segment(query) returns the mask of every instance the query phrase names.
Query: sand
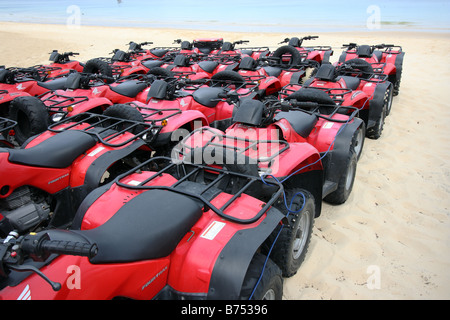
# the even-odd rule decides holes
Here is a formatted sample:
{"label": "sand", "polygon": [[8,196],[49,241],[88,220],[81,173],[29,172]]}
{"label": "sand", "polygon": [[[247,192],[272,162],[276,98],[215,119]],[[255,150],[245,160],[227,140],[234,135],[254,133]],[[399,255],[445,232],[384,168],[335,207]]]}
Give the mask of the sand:
{"label": "sand", "polygon": [[[335,51],[330,61],[337,61],[343,43],[354,42],[361,44],[392,43],[402,46],[406,53],[400,94],[395,98],[392,111],[386,122],[382,137],[378,140],[367,140],[359,163],[353,192],[345,204],[338,206],[324,204],[322,214],[315,222],[310,248],[306,260],[294,277],[285,280],[284,299],[294,300],[309,299],[341,300],[352,299],[368,300],[373,299],[450,299],[450,110],[447,101],[450,79],[450,33],[370,32],[319,33],[319,38],[310,45],[332,45]],[[227,32],[163,29],[158,30],[127,28],[85,27],[70,30],[66,26],[0,23],[0,65],[25,67],[48,62],[49,53],[54,49],[79,52],[78,60],[85,61],[91,58],[109,55],[114,48],[126,49],[129,41],[153,41],[155,46],[171,46],[174,39],[190,40],[200,37],[222,37],[227,41],[250,40],[249,46],[268,46],[273,50],[279,47],[278,43],[286,37],[309,35],[307,30],[302,34],[285,34],[277,33],[251,34]]]}

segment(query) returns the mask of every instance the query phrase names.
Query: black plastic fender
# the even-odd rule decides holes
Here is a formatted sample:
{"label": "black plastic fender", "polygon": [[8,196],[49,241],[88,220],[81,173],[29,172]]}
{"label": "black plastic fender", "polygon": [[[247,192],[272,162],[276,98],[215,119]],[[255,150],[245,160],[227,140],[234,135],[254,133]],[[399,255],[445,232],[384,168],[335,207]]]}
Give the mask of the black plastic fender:
{"label": "black plastic fender", "polygon": [[[348,157],[352,143],[353,137],[358,128],[365,124],[360,118],[354,118],[352,122],[347,123],[341,130],[336,137],[333,148],[327,156],[326,165],[324,163],[325,175],[324,180],[334,182],[337,184],[341,176],[345,169],[346,161]],[[331,191],[323,195],[323,197],[335,190],[328,190]]]}
{"label": "black plastic fender", "polygon": [[394,64],[396,68],[396,80],[398,81],[401,76],[402,73],[403,61],[405,53],[406,52],[402,52],[398,54],[395,60],[395,64]]}
{"label": "black plastic fender", "polygon": [[280,211],[272,207],[268,210],[266,218],[260,224],[254,228],[245,229],[237,232],[223,249],[217,259],[212,274],[207,299],[214,300],[235,300],[239,299],[242,285],[248,268],[253,257],[257,250],[275,229],[284,217]]}
{"label": "black plastic fender", "polygon": [[379,117],[382,112],[384,105],[384,100],[385,92],[387,89],[391,84],[390,82],[386,81],[386,82],[378,84],[375,90],[372,98],[369,103],[369,113],[368,120],[366,126],[367,130],[368,129],[374,126],[379,118]]}

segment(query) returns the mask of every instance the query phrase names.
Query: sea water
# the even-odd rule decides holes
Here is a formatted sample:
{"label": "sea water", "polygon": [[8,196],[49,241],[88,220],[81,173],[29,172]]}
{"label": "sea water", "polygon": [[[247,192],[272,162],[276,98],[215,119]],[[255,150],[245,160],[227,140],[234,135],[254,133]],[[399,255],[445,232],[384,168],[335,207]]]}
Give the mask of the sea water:
{"label": "sea water", "polygon": [[143,1],[139,0],[60,0],[46,1],[24,0],[0,0],[0,21],[57,24],[77,23],[82,25],[142,27],[192,29],[255,32],[284,32],[357,31],[385,30],[450,32],[450,0],[440,0],[416,1],[412,0],[365,0],[344,2],[333,0],[294,1],[290,0],[228,0],[224,1],[202,0]]}

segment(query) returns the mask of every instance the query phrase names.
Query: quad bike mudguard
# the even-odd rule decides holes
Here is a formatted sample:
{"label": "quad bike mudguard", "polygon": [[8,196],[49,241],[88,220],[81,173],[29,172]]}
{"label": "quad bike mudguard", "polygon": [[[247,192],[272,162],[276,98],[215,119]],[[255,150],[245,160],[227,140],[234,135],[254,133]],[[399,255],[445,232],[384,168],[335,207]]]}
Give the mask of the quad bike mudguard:
{"label": "quad bike mudguard", "polygon": [[346,161],[350,151],[351,153],[352,140],[355,133],[360,127],[365,125],[363,120],[355,117],[352,122],[347,123],[345,126],[336,137],[333,148],[328,155],[328,166],[325,172],[324,179],[325,181],[329,181],[336,184],[333,184],[334,188],[328,189],[326,183],[324,186],[323,195],[324,197],[328,194],[334,191],[340,178],[342,174],[345,170]]}
{"label": "quad bike mudguard", "polygon": [[214,266],[213,272],[211,278],[207,299],[216,300],[235,300],[239,298],[241,289],[246,272],[256,251],[275,229],[280,223],[285,216],[278,210],[272,207],[267,213],[266,218],[257,227],[248,229],[242,230],[235,234],[231,240],[227,244],[222,251]]}
{"label": "quad bike mudguard", "polygon": [[381,113],[383,112],[384,104],[384,99],[385,93],[388,88],[391,84],[389,81],[382,83],[378,84],[373,94],[372,98],[369,102],[370,106],[369,110],[368,119],[366,127],[368,129],[374,126],[379,118]]}

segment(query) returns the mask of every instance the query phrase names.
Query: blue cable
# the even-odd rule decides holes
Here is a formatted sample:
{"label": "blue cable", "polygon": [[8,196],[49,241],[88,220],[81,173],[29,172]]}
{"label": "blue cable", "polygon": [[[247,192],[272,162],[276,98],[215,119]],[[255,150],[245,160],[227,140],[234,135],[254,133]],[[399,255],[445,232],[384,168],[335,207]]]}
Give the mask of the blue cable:
{"label": "blue cable", "polygon": [[[305,195],[301,192],[296,193],[292,198],[288,207],[286,198],[286,194],[283,189],[283,195],[285,206],[288,212],[287,217],[288,217],[290,213],[297,213],[301,211],[305,205],[306,199]],[[350,117],[338,131],[335,137],[327,150],[318,160],[299,169],[289,175],[280,181],[272,175],[266,175],[265,177],[271,177],[281,184],[294,175],[302,170],[319,162],[330,152],[331,146],[333,146],[338,136],[342,131],[348,124],[351,119]],[[282,225],[270,248],[265,260],[260,276],[250,296],[249,301],[253,296],[255,291],[259,284],[261,280],[268,260],[275,244],[284,226]],[[291,209],[293,201],[299,193],[303,196],[303,204],[301,208],[297,211],[292,211]],[[363,109],[367,102],[371,100],[374,96],[375,90],[372,94],[364,103],[358,110],[359,111]],[[264,176],[261,176],[261,180],[262,180],[264,184],[269,185],[264,179]]]}

